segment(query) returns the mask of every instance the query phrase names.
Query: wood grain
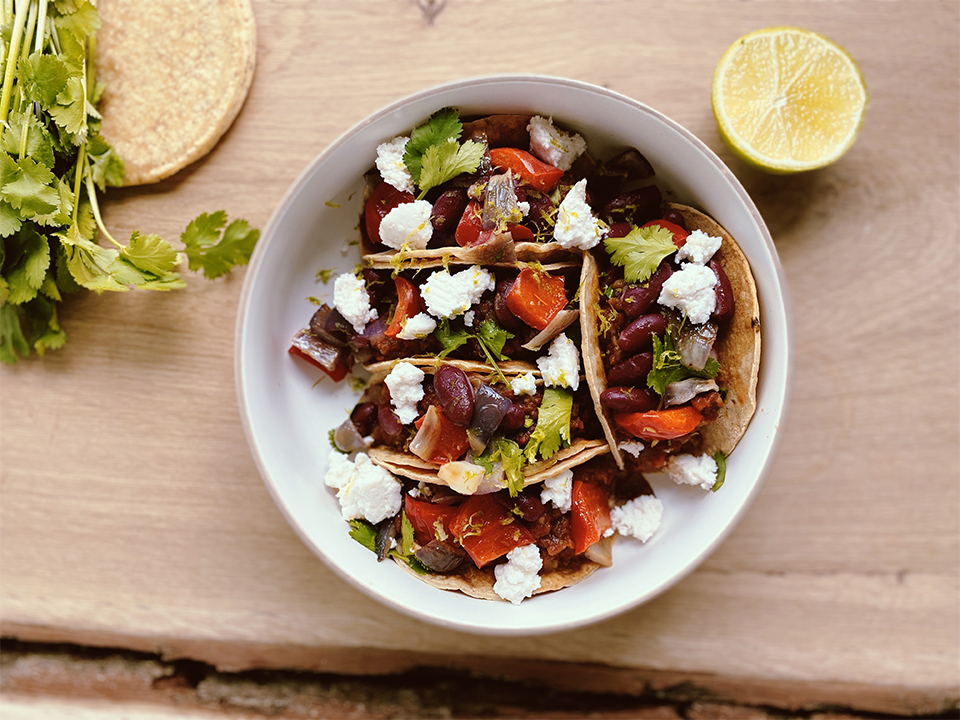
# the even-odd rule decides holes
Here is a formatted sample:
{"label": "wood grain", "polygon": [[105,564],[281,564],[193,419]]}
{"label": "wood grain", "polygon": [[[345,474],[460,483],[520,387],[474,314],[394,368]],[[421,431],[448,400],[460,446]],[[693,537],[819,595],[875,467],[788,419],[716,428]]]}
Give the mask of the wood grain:
{"label": "wood grain", "polygon": [[[535,669],[566,663],[642,678],[650,672],[777,691],[795,705],[821,702],[838,686],[850,706],[887,712],[936,711],[957,699],[960,536],[958,329],[960,238],[960,14],[956,2],[594,2],[589,5],[561,0],[448,2],[429,24],[415,2],[357,2],[257,1],[258,64],[251,92],[235,124],[208,157],[156,186],[113,192],[106,219],[118,238],[137,229],[175,239],[194,215],[221,208],[262,228],[290,183],[315,155],[366,114],[410,92],[479,73],[533,71],[594,82],[648,103],[692,130],[728,162],[754,198],[773,234],[790,285],[796,360],[792,406],[779,456],[760,498],[730,538],[698,571],[657,600],[613,620],[572,632],[506,641],[439,630],[391,612],[344,584],[303,546],[269,499],[244,442],[234,393],[231,344],[243,271],[213,283],[191,276],[188,290],[166,296],[135,293],[76,296],[64,305],[61,320],[70,338],[64,350],[4,368],[0,377],[1,632],[22,638],[108,644],[197,657],[225,667],[300,666],[345,672],[384,671],[456,656],[495,672],[497,658]],[[841,43],[861,65],[872,99],[861,138],[840,164],[812,174],[782,179],[759,175],[735,161],[719,140],[708,101],[712,69],[726,47],[745,31],[782,23],[816,29]]]}

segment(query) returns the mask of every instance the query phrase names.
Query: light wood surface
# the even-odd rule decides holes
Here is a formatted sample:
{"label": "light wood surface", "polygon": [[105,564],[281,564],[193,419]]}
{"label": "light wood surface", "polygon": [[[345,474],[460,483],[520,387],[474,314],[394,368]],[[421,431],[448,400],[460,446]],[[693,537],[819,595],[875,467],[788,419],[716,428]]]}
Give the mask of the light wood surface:
{"label": "light wood surface", "polygon": [[[80,295],[63,306],[66,349],[4,369],[0,375],[0,593],[1,633],[19,638],[119,646],[205,660],[225,668],[298,667],[337,672],[386,672],[425,663],[447,663],[610,690],[691,681],[717,693],[788,706],[835,704],[887,712],[934,712],[957,702],[960,658],[958,307],[960,303],[960,6],[955,2],[526,2],[449,0],[431,22],[413,1],[255,2],[259,62],[250,95],[234,126],[207,158],[156,186],[113,192],[106,205],[106,221],[118,238],[136,229],[174,239],[197,213],[220,209],[262,228],[288,186],[313,157],[350,126],[388,102],[435,84],[487,72],[547,73],[593,82],[643,101],[688,127],[728,162],[753,196],[774,237],[790,285],[796,362],[792,405],[780,452],[762,494],[732,536],[692,575],[654,602],[596,626],[536,638],[471,637],[423,624],[385,609],[339,579],[298,540],[272,502],[252,462],[241,429],[233,383],[233,330],[243,271],[212,283],[192,276],[185,292]],[[733,159],[718,137],[709,102],[711,74],[720,55],[740,34],[770,25],[797,25],[822,32],[842,44],[859,63],[872,98],[861,137],[841,163],[811,175],[781,178],[758,175]]]}

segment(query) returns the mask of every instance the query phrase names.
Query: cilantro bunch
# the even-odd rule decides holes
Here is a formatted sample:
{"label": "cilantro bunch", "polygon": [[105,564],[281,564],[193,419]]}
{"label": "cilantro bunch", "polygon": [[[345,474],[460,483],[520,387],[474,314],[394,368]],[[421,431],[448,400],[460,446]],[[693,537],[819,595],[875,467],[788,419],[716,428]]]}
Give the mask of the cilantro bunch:
{"label": "cilantro bunch", "polygon": [[[102,22],[91,0],[20,0],[2,3],[2,89],[0,93],[0,352],[1,361],[11,363],[34,350],[38,355],[63,346],[67,337],[58,320],[57,307],[65,294],[85,289],[97,292],[136,289],[166,291],[186,287],[176,268],[182,262],[182,253],[157,235],[133,232],[127,244],[116,241],[103,224],[97,194],[123,183],[124,164],[114,148],[99,134],[102,119],[96,108],[105,87],[94,80],[95,37]],[[259,232],[240,219],[227,226],[223,211],[196,218],[181,236],[189,268],[214,278],[248,261]],[[98,244],[98,231],[110,245]]]}

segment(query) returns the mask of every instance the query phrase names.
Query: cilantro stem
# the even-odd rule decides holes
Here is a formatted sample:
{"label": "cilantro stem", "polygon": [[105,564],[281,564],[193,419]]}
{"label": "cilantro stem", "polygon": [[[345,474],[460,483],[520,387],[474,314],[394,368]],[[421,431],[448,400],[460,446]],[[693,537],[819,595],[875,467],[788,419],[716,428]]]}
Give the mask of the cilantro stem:
{"label": "cilantro stem", "polygon": [[18,59],[29,3],[21,2],[17,6],[8,54],[0,101],[0,127],[5,127],[7,119],[15,74],[18,64]]}
{"label": "cilantro stem", "polygon": [[77,224],[81,182],[82,181],[84,164],[86,159],[86,142],[79,147],[74,187],[74,200],[72,218],[72,224]]}
{"label": "cilantro stem", "polygon": [[38,52],[42,51],[44,43],[47,18],[47,10],[48,0],[40,0],[39,9],[39,20],[37,24],[37,32],[34,47],[34,52]]}
{"label": "cilantro stem", "polygon": [[487,361],[494,369],[501,380],[506,385],[510,385],[502,372],[489,349],[487,348],[486,344],[479,335],[473,334],[472,337],[475,338],[486,356]]}
{"label": "cilantro stem", "polygon": [[[92,174],[89,169],[89,164],[84,157],[83,174],[87,191],[88,197],[91,203],[91,207],[98,227],[102,233],[115,247],[122,248],[122,244],[115,240],[106,228],[101,216],[96,194],[96,187],[93,181]],[[81,153],[84,153],[86,146],[86,142],[81,146]],[[80,167],[78,162],[78,168]]]}

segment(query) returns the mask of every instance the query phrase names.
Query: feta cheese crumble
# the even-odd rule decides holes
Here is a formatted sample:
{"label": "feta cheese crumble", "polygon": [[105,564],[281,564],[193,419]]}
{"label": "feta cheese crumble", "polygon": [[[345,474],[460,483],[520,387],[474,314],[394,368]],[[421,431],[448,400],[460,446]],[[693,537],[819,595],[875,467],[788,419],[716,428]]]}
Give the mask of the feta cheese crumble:
{"label": "feta cheese crumble", "polygon": [[622,505],[612,508],[610,514],[612,529],[621,535],[635,537],[644,543],[651,538],[661,524],[663,508],[662,503],[659,499],[651,495],[641,495]]}
{"label": "feta cheese crumble", "polygon": [[532,372],[527,372],[526,374],[514,377],[511,381],[511,388],[514,394],[519,396],[524,395],[533,395],[536,391],[536,380]]}
{"label": "feta cheese crumble", "polygon": [[334,304],[336,308],[345,319],[350,322],[356,332],[361,333],[368,322],[378,318],[378,311],[370,306],[370,301],[364,281],[352,273],[344,273],[337,277],[334,286]]}
{"label": "feta cheese crumble", "polygon": [[718,278],[710,267],[687,263],[683,265],[679,271],[675,272],[664,282],[658,301],[661,305],[678,309],[685,314],[688,320],[695,324],[702,324],[708,321],[715,308],[716,302],[716,293],[714,289]]}
{"label": "feta cheese crumble", "polygon": [[403,248],[420,250],[425,249],[433,234],[433,227],[431,223],[432,204],[425,200],[418,200],[408,203],[402,203],[391,210],[382,219],[379,230],[381,240],[385,245],[397,249]]}
{"label": "feta cheese crumble", "polygon": [[706,265],[720,247],[722,243],[722,238],[709,235],[701,230],[696,229],[687,236],[685,243],[677,252],[676,257],[678,261],[687,262],[698,265]]}
{"label": "feta cheese crumble", "polygon": [[390,391],[391,403],[396,410],[401,424],[406,425],[412,423],[418,416],[418,410],[417,405],[424,395],[422,384],[424,377],[424,372],[409,362],[400,362],[394,366],[386,377],[384,381]]}
{"label": "feta cheese crumble", "polygon": [[438,318],[451,318],[461,315],[469,310],[472,305],[479,301],[484,292],[495,289],[494,277],[485,269],[475,265],[460,272],[451,275],[446,269],[433,273],[420,288],[422,298],[429,313]]}
{"label": "feta cheese crumble", "polygon": [[407,340],[421,339],[430,335],[436,329],[436,321],[429,315],[425,313],[418,313],[418,314],[403,321],[401,330],[397,335],[398,339]]}
{"label": "feta cheese crumble", "polygon": [[623,441],[618,444],[619,449],[635,457],[638,457],[640,453],[644,448],[644,444],[642,442],[634,440]]}
{"label": "feta cheese crumble", "polygon": [[415,193],[415,188],[412,177],[403,160],[406,144],[410,138],[403,136],[399,136],[388,142],[382,144],[377,147],[377,153],[376,166],[383,180],[401,192]]}
{"label": "feta cheese crumble", "polygon": [[324,480],[326,485],[336,489],[343,519],[348,520],[362,518],[375,524],[398,513],[402,503],[402,485],[389,471],[373,463],[366,453],[358,453],[352,462],[347,456],[337,453],[333,453]]}
{"label": "feta cheese crumble", "polygon": [[574,249],[587,250],[597,245],[607,232],[607,227],[592,214],[592,210],[586,200],[586,178],[576,183],[568,192],[560,204],[557,214],[553,236],[559,245],[566,249]]}
{"label": "feta cheese crumble", "polygon": [[715,459],[707,455],[694,456],[690,454],[683,454],[670,457],[664,469],[665,474],[671,479],[678,484],[698,485],[705,490],[711,490],[717,480],[718,468]]}
{"label": "feta cheese crumble", "polygon": [[571,496],[573,480],[573,470],[567,469],[558,475],[544,480],[543,487],[541,491],[541,500],[544,504],[551,502],[563,513],[569,512],[571,508]]}
{"label": "feta cheese crumble", "polygon": [[541,373],[543,382],[546,386],[553,386],[568,387],[572,390],[577,391],[579,384],[579,354],[575,343],[567,337],[565,333],[561,333],[551,344],[547,356],[538,358],[536,362]]}
{"label": "feta cheese crumble", "polygon": [[508,562],[495,566],[494,571],[496,579],[493,589],[498,596],[516,605],[526,598],[531,597],[541,584],[541,579],[538,574],[543,565],[539,550],[534,543],[511,550],[506,556]]}
{"label": "feta cheese crumble", "polygon": [[551,118],[544,118],[540,116],[533,116],[527,127],[530,137],[530,147],[531,153],[543,161],[565,172],[570,169],[573,163],[586,149],[586,141],[578,134],[570,134],[556,127],[553,123]]}

